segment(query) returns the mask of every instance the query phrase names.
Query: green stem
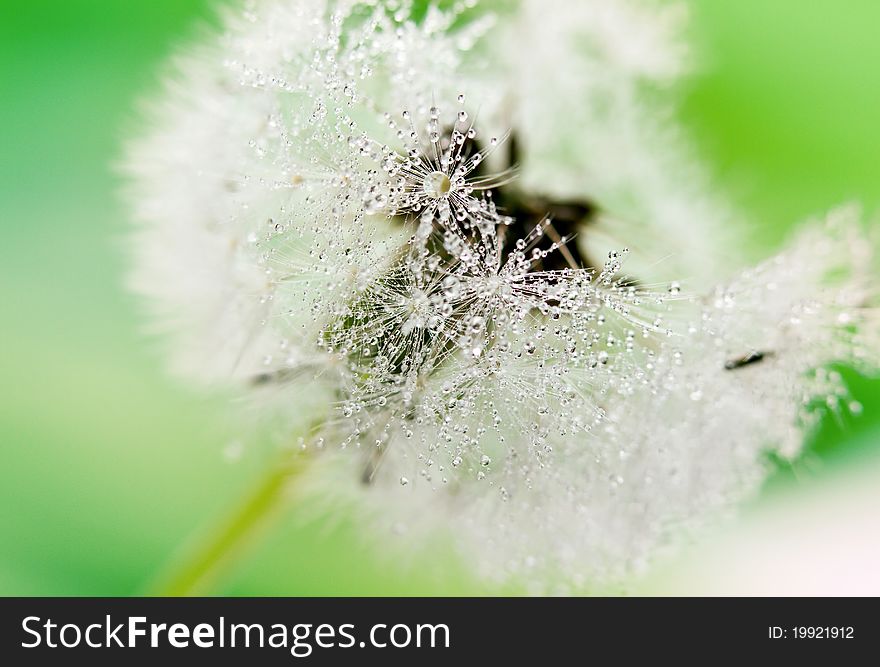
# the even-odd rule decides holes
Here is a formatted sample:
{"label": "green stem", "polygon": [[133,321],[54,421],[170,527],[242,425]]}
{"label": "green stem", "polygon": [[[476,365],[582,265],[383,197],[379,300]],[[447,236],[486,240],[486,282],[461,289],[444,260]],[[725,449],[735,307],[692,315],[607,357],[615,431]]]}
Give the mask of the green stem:
{"label": "green stem", "polygon": [[159,578],[157,585],[153,586],[152,594],[160,596],[191,596],[205,593],[216,580],[238,555],[254,542],[260,531],[282,506],[294,482],[305,467],[303,455],[287,453],[280,461],[268,468],[250,492],[232,511],[209,532],[197,538],[171,565],[168,572]]}

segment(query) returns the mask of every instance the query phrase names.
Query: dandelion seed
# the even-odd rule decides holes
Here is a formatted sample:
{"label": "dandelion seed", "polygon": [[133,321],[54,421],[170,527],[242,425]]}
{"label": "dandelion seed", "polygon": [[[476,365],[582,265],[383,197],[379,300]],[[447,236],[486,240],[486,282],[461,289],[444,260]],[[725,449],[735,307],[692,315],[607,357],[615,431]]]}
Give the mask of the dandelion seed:
{"label": "dandelion seed", "polygon": [[481,206],[477,194],[508,182],[513,170],[493,175],[474,177],[474,172],[492,151],[492,147],[478,149],[474,147],[475,127],[468,123],[468,113],[462,109],[446,129],[442,124],[441,110],[434,105],[423,128],[418,129],[408,111],[404,119],[408,124],[406,128],[401,128],[392,120],[389,125],[403,141],[398,152],[385,145],[380,147],[380,166],[387,179],[380,187],[387,190],[389,212],[393,214],[416,215],[427,221],[449,224],[450,220],[464,221]]}

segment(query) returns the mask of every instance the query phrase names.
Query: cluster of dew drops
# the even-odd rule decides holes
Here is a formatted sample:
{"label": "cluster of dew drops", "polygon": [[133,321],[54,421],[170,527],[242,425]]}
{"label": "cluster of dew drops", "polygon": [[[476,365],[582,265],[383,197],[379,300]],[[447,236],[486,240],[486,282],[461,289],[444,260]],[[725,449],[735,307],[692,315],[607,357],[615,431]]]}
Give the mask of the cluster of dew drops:
{"label": "cluster of dew drops", "polygon": [[[550,218],[539,222],[521,238],[510,239],[515,220],[494,203],[492,191],[512,179],[511,171],[484,176],[477,169],[502,142],[492,137],[479,149],[477,129],[464,108],[464,95],[457,96],[460,108],[447,120],[436,103],[420,115],[408,111],[383,117],[401,149],[361,136],[355,144],[376,162],[361,190],[364,211],[412,228],[408,244],[383,272],[356,293],[317,340],[321,349],[344,357],[348,380],[338,413],[345,428],[344,447],[354,443],[380,462],[389,447],[402,447],[417,460],[417,474],[429,482],[450,482],[450,468],[483,480],[498,460],[508,467],[544,467],[552,453],[554,439],[590,431],[606,414],[600,403],[609,392],[626,393],[629,384],[637,381],[647,353],[635,341],[658,333],[669,334],[662,319],[663,303],[674,288],[662,294],[646,291],[619,275],[625,251],[611,253],[601,270],[576,266],[548,271],[542,263],[570,240],[554,234]],[[411,482],[405,475],[398,479],[405,486]]]}
{"label": "cluster of dew drops", "polygon": [[[524,229],[496,203],[494,194],[514,179],[513,169],[491,172],[492,157],[505,137],[482,139],[461,93],[451,114],[434,102],[394,113],[377,112],[388,141],[357,130],[357,123],[343,109],[360,97],[340,59],[332,53],[342,28],[339,20],[327,38],[329,55],[311,63],[322,90],[305,90],[316,105],[307,122],[294,126],[280,115],[268,124],[288,154],[317,154],[308,174],[293,159],[276,185],[314,192],[299,205],[314,205],[314,219],[331,220],[329,229],[315,236],[320,247],[308,247],[305,259],[263,243],[267,274],[297,278],[294,264],[302,262],[303,277],[317,266],[329,273],[359,272],[358,282],[339,306],[337,295],[308,303],[316,321],[326,321],[326,301],[333,301],[332,316],[317,337],[317,346],[335,360],[333,371],[341,376],[337,416],[313,441],[319,448],[332,441],[368,452],[372,477],[392,447],[419,468],[412,473],[432,482],[447,483],[467,475],[480,480],[501,467],[531,470],[547,466],[558,438],[590,432],[605,416],[604,402],[609,393],[626,394],[641,378],[640,369],[650,362],[651,345],[637,345],[638,339],[668,332],[662,315],[669,293],[644,290],[620,275],[623,252],[611,253],[602,268],[545,268],[546,260],[572,240],[558,236],[549,218]],[[411,232],[404,246],[373,262],[381,271],[356,270],[358,249],[345,239],[345,211],[355,207],[354,225],[377,219]],[[243,83],[297,93],[297,84],[244,69]],[[270,239],[297,234],[295,227],[273,223]],[[340,192],[329,210],[320,209],[323,193]],[[353,53],[374,38],[349,39]],[[256,141],[254,149],[261,160],[272,150]],[[323,161],[336,164],[329,179],[322,173]],[[343,255],[342,268],[325,258]],[[330,122],[331,132],[309,131]]]}

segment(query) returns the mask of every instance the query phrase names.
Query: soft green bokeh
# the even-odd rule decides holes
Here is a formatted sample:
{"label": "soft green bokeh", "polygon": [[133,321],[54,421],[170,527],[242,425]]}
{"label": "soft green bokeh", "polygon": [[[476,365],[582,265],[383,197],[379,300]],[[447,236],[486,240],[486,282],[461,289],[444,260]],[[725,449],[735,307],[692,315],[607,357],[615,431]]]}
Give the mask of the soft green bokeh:
{"label": "soft green bokeh", "polygon": [[[123,290],[125,221],[111,164],[135,115],[134,100],[154,85],[156,70],[173,45],[190,33],[193,20],[210,17],[208,0],[0,0],[0,315],[0,594],[128,594],[137,592],[193,530],[228,507],[250,483],[269,454],[253,452],[234,465],[224,462],[220,452],[233,436],[222,429],[223,400],[207,401],[168,378],[162,371],[161,355],[142,334],[137,305]],[[875,85],[880,56],[880,3],[871,1],[703,0],[695,5],[693,33],[706,66],[687,87],[681,116],[722,187],[755,224],[755,247],[775,248],[797,220],[851,198],[862,201],[872,213],[880,202],[877,162],[880,151],[880,86]],[[322,521],[286,522],[217,590],[228,594],[455,594],[492,592],[440,555],[404,568],[370,554],[345,518],[327,527]],[[827,423],[802,464],[798,484],[805,484],[839,459],[857,463],[879,448],[880,394],[877,383],[854,378],[854,390],[867,409],[858,422]]]}

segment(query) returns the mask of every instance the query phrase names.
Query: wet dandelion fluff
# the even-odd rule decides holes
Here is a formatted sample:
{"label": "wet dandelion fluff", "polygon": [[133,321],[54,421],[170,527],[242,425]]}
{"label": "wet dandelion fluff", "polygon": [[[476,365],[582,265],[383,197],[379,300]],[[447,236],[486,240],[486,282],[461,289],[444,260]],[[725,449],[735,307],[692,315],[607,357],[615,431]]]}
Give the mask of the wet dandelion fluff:
{"label": "wet dandelion fluff", "polygon": [[[284,445],[297,442],[316,460],[309,483],[313,499],[346,502],[371,519],[371,535],[402,534],[400,544],[417,545],[440,532],[454,540],[475,571],[494,578],[521,577],[541,585],[613,581],[638,569],[655,550],[754,492],[766,474],[766,453],[793,458],[823,410],[840,411],[852,402],[831,362],[849,363],[866,372],[877,367],[872,258],[853,209],[843,209],[809,226],[783,253],[751,269],[732,259],[737,233],[725,208],[698,188],[705,181],[682,147],[636,101],[638,88],[678,76],[683,55],[676,32],[682,13],[630,0],[594,0],[551,12],[530,1],[498,7],[461,1],[448,10],[414,10],[409,2],[251,2],[225,16],[223,33],[179,56],[163,93],[150,107],[148,128],[128,149],[127,169],[135,218],[133,288],[145,296],[179,373],[212,384],[238,386]],[[530,34],[549,46],[521,62],[520,37]],[[570,76],[585,77],[577,91],[563,83]]]}

